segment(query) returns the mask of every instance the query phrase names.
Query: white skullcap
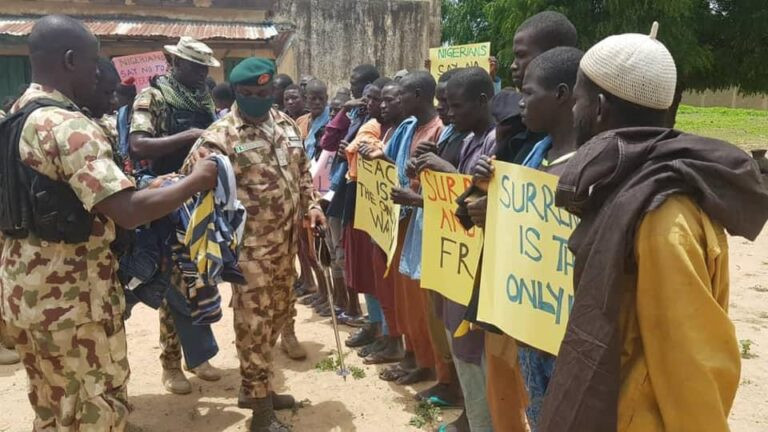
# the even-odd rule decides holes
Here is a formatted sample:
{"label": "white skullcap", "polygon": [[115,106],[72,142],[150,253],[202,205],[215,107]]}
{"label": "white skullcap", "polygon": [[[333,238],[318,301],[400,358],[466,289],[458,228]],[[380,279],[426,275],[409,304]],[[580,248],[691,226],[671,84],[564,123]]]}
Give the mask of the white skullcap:
{"label": "white skullcap", "polygon": [[677,71],[673,57],[664,45],[656,39],[659,24],[654,21],[650,35],[636,34],[625,34],[610,36],[599,42],[587,51],[580,62],[580,67],[584,74],[600,87],[611,94],[629,102],[652,109],[665,110],[672,106],[677,82]]}

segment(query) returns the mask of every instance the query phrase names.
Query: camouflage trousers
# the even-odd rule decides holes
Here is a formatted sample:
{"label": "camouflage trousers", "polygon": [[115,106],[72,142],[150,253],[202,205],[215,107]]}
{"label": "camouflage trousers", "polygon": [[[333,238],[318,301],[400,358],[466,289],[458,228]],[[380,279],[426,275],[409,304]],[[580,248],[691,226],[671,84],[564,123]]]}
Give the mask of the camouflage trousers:
{"label": "camouflage trousers", "polygon": [[272,389],[271,384],[273,356],[272,351],[284,325],[295,320],[295,299],[292,288],[296,277],[294,256],[284,258],[247,261],[241,260],[239,264],[248,285],[233,285],[233,298],[235,341],[239,360],[243,390],[246,395],[253,398],[265,398]]}
{"label": "camouflage trousers", "polygon": [[10,337],[8,333],[7,327],[3,319],[2,312],[0,309],[0,344],[8,348],[13,348],[13,342]]}
{"label": "camouflage trousers", "polygon": [[175,324],[167,303],[165,301],[159,309],[159,339],[161,350],[160,358],[163,369],[181,369],[182,352],[180,340],[176,331]]}
{"label": "camouflage trousers", "polygon": [[126,386],[130,373],[126,349],[126,336],[122,318],[113,321],[88,323],[65,330],[45,331],[18,328],[9,323],[7,328],[19,354],[28,376],[28,396],[35,413],[33,430],[37,432],[90,432],[123,431],[126,427],[129,410]]}
{"label": "camouflage trousers", "polygon": [[[163,369],[181,369],[182,350],[180,341],[172,315],[169,309],[169,305],[164,301],[162,305],[159,309],[159,341],[161,349],[160,359]],[[181,273],[175,268],[171,274],[171,287],[168,289],[176,289],[183,286]]]}

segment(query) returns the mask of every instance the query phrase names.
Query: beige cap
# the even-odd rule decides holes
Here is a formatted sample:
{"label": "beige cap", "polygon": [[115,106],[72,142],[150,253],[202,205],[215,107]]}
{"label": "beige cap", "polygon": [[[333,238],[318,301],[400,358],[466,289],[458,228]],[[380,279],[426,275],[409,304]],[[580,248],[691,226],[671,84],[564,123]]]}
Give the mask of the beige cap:
{"label": "beige cap", "polygon": [[654,21],[650,35],[636,34],[624,34],[607,37],[588,50],[580,61],[580,67],[584,74],[600,87],[615,96],[638,105],[654,109],[665,110],[672,106],[677,82],[677,71],[673,57],[664,45],[656,39],[659,24]]}
{"label": "beige cap", "polygon": [[179,42],[175,45],[167,45],[164,47],[166,51],[175,56],[200,64],[211,67],[219,67],[220,63],[217,59],[213,57],[213,51],[205,44],[190,37],[185,36],[180,38]]}

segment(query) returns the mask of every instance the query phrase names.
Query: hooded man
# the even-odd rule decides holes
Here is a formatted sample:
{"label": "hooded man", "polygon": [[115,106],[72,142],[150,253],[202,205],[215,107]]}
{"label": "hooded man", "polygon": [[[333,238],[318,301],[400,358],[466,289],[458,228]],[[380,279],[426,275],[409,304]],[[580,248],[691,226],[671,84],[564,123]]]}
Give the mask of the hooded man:
{"label": "hooded man", "polygon": [[[192,146],[202,133],[215,119],[215,105],[206,84],[209,67],[220,67],[219,63],[208,46],[189,37],[182,37],[176,45],[166,45],[165,49],[171,56],[171,72],[166,75],[155,77],[149,86],[136,97],[131,115],[129,143],[131,157],[138,160],[149,160],[149,167],[152,175],[162,175],[178,171]],[[192,319],[172,306],[173,302],[166,301],[160,309],[160,341],[163,385],[170,393],[185,394],[192,392],[192,387],[181,369],[182,347],[187,369],[205,381],[217,381],[222,373],[210,365],[209,360],[217,354],[218,348],[210,325],[192,325]],[[170,281],[174,288],[183,292],[181,273],[175,269]]]}
{"label": "hooded man", "polygon": [[729,431],[727,418],[739,384],[740,356],[734,326],[728,316],[729,286],[727,233],[755,239],[768,217],[768,192],[748,155],[731,144],[663,127],[674,97],[677,80],[676,62],[656,36],[659,24],[654,23],[650,35],[626,34],[608,37],[591,48],[582,58],[575,87],[573,114],[579,148],[560,176],[555,202],[582,219],[568,243],[575,256],[574,279],[575,301],[540,418],[540,431]]}

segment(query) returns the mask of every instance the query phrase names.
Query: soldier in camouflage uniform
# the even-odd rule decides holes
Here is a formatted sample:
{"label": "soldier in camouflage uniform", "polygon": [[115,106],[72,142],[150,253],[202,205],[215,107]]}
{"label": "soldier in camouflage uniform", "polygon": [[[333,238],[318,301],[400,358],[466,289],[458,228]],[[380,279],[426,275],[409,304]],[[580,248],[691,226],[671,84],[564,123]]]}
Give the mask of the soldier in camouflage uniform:
{"label": "soldier in camouflage uniform", "polygon": [[37,99],[49,99],[68,106],[74,110],[51,106],[37,109],[28,116],[22,127],[19,148],[21,162],[36,172],[72,189],[76,198],[93,216],[89,238],[81,243],[43,241],[32,227],[26,236],[6,237],[0,262],[0,308],[8,330],[22,359],[29,381],[29,399],[35,412],[34,431],[124,431],[129,408],[126,398],[126,385],[129,373],[123,322],[124,294],[116,278],[116,261],[110,247],[117,225],[132,228],[167,214],[194,194],[212,188],[216,182],[216,165],[211,161],[202,161],[184,181],[162,190],[135,192],[132,183],[113,162],[111,148],[99,127],[76,109],[94,91],[97,74],[98,41],[82,23],[66,16],[47,16],[36,23],[29,37],[29,48],[33,83],[11,109],[15,112]]}
{"label": "soldier in camouflage uniform", "polygon": [[291,307],[293,292],[292,287],[296,277],[294,265],[298,248],[299,222],[307,213],[311,226],[317,228],[325,224],[324,216],[318,205],[309,171],[309,162],[304,151],[299,129],[286,114],[272,108],[273,79],[276,71],[273,60],[250,58],[241,62],[231,73],[230,80],[234,87],[236,102],[229,114],[212,125],[195,144],[187,164],[210,152],[227,155],[232,163],[237,181],[238,198],[247,209],[246,226],[238,261],[248,285],[233,285],[234,327],[242,380],[238,406],[254,409],[251,431],[274,432],[288,430],[275,418],[274,409],[290,408],[295,402],[291,396],[274,394],[271,385],[272,351],[284,325],[296,311]]}
{"label": "soldier in camouflage uniform", "polygon": [[[163,175],[179,170],[191,147],[204,130],[215,120],[215,105],[205,83],[209,66],[216,67],[220,65],[207,45],[188,37],[182,37],[177,46],[165,46],[172,57],[172,72],[153,80],[152,84],[137,95],[132,111],[130,137],[131,156],[136,159],[149,160],[152,174]],[[192,392],[192,387],[181,369],[182,347],[184,351],[186,368],[205,381],[217,381],[222,373],[208,362],[219,351],[210,325],[191,325],[191,318],[173,311],[167,300],[159,310],[162,375],[163,386],[171,393],[186,394]],[[184,290],[181,272],[174,266],[171,277],[172,289]],[[192,329],[188,332],[180,335],[177,329],[177,320],[180,328]],[[179,320],[189,320],[185,324]]]}

